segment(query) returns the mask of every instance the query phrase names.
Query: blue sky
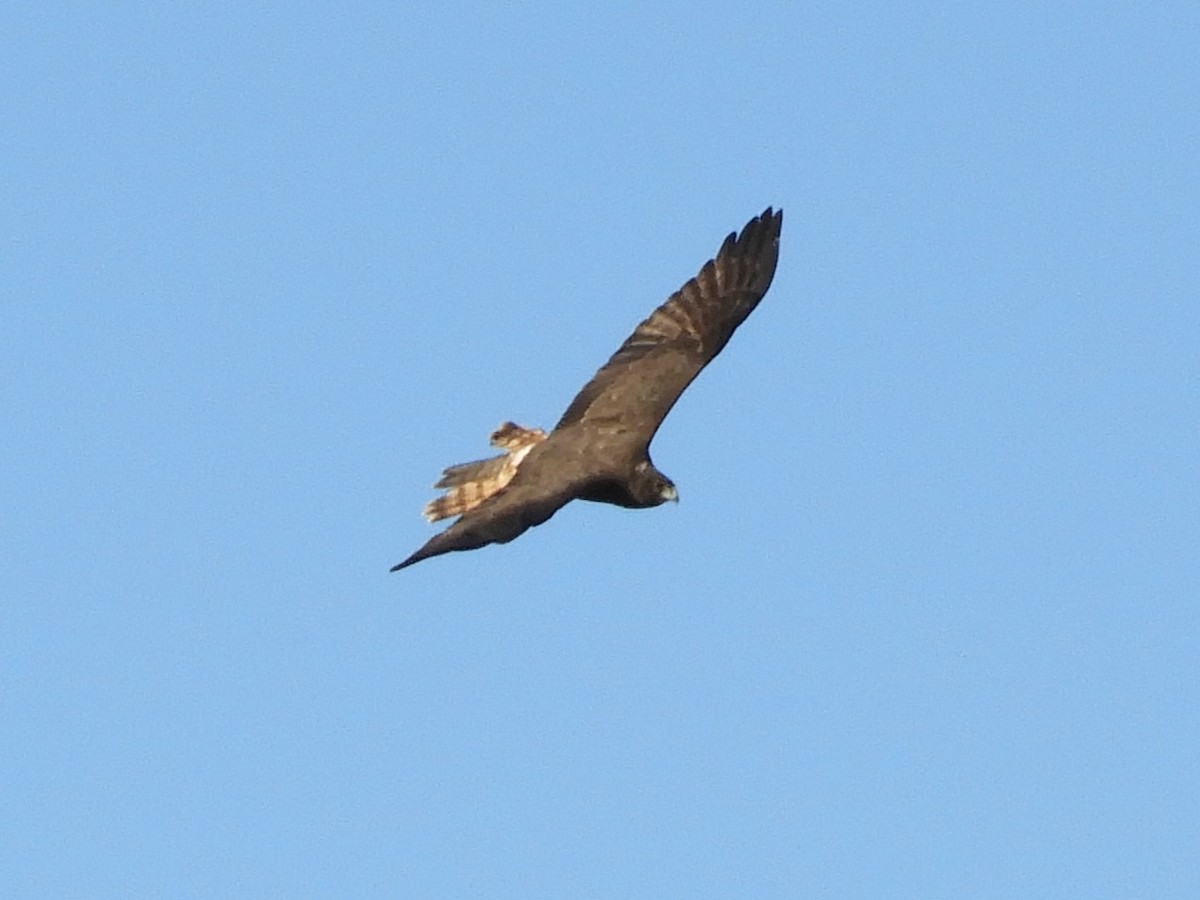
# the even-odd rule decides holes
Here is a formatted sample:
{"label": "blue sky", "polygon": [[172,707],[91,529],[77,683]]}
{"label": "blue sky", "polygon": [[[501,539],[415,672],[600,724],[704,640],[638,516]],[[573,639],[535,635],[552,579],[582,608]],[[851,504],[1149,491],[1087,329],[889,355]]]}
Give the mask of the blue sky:
{"label": "blue sky", "polygon": [[[587,897],[1192,898],[1200,895],[1200,453],[1200,93],[1196,4],[648,4],[577,4],[32,4],[0,13],[0,416],[0,559],[8,584],[0,611],[0,895],[7,897]],[[768,297],[675,409],[654,443],[655,462],[678,483],[682,502],[642,513],[577,503],[514,543],[386,571],[433,533],[418,514],[441,467],[485,455],[487,434],[504,418],[547,427],[635,324],[768,203],[786,209],[779,273]]]}

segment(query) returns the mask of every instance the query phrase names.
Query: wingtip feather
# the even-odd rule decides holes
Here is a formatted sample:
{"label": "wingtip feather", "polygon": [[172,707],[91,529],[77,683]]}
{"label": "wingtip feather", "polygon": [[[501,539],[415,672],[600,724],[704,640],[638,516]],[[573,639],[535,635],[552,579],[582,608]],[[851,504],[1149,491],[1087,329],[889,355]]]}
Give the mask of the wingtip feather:
{"label": "wingtip feather", "polygon": [[429,556],[423,552],[425,548],[422,548],[408,557],[403,561],[390,568],[389,572],[396,572],[414,564]]}

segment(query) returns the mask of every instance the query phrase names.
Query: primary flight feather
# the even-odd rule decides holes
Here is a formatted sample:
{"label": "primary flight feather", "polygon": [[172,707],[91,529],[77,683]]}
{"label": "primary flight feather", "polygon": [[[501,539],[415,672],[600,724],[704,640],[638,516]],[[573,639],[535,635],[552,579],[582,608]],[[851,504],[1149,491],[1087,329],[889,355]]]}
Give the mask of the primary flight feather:
{"label": "primary flight feather", "polygon": [[506,422],[491,436],[491,444],[506,451],[497,457],[447,468],[436,487],[448,490],[424,508],[430,522],[457,515],[459,519],[391,570],[398,570],[432,556],[511,541],[529,528],[544,522],[567,503],[576,498],[644,509],[678,498],[675,485],[650,462],[649,443],[683,390],[720,351],[763,297],[771,283],[777,265],[782,213],[769,207],[737,233],[731,233],[701,271],[643,321],[579,393],[550,433]]}

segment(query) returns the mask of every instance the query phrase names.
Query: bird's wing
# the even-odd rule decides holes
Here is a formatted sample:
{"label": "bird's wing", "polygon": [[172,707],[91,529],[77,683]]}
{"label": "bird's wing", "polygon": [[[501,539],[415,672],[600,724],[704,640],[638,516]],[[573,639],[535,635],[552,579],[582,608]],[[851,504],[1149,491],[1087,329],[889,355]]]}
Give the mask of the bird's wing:
{"label": "bird's wing", "polygon": [[635,329],[619,349],[576,396],[556,426],[593,425],[602,430],[627,433],[629,440],[646,447],[669,411],[692,380],[721,351],[733,333],[762,299],[772,280],[777,264],[782,212],[768,208],[740,231],[727,236],[715,257]]}

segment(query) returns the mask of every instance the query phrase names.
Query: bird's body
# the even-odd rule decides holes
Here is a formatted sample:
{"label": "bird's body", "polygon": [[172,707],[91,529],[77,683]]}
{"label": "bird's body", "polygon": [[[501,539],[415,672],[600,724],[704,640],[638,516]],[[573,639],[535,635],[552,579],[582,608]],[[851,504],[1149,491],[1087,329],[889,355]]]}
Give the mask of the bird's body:
{"label": "bird's body", "polygon": [[674,484],[649,460],[649,444],[666,415],[687,386],[718,353],[765,294],[776,269],[782,214],[769,208],[737,234],[729,234],[714,259],[646,319],[574,399],[550,434],[505,422],[492,436],[492,444],[507,451],[498,457],[448,468],[436,486],[450,489],[425,508],[430,521],[458,514],[460,518],[396,567],[394,571],[435,555],[510,541],[529,528],[541,524],[573,498],[644,509],[678,498]]}

